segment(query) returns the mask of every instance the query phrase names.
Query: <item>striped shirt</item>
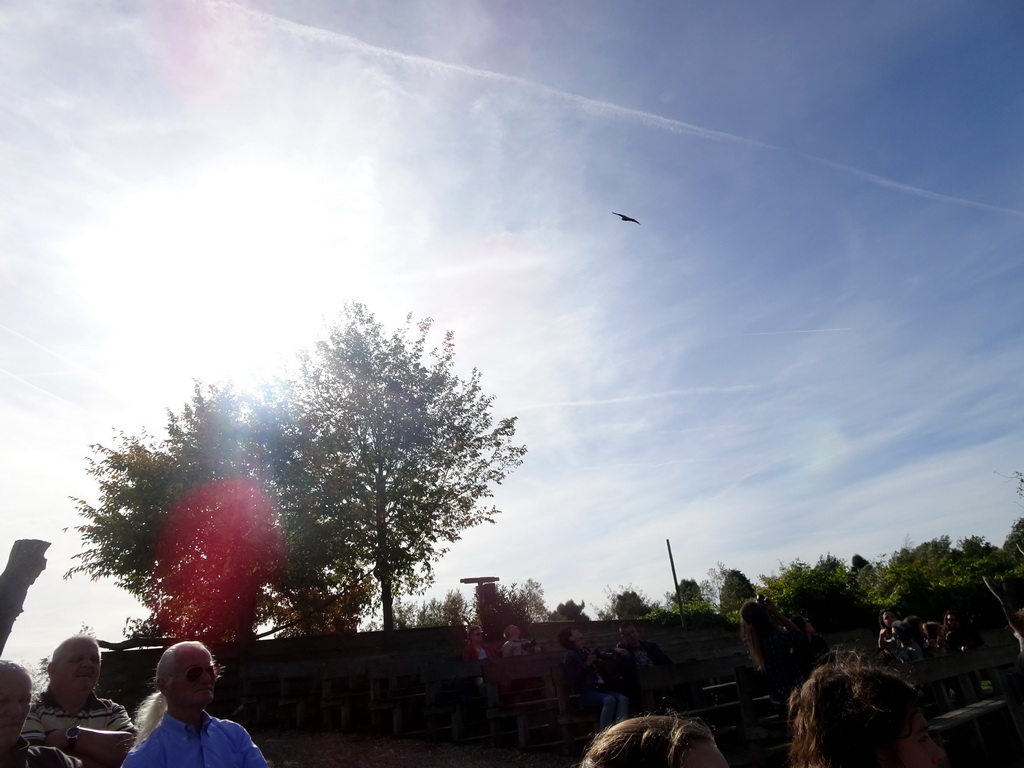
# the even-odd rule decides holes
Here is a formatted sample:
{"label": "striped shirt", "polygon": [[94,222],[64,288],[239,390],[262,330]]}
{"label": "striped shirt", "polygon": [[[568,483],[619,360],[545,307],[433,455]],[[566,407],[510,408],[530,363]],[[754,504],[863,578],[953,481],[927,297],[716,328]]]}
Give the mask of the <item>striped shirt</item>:
{"label": "striped shirt", "polygon": [[82,710],[76,714],[70,714],[60,707],[52,693],[47,689],[35,699],[22,730],[22,736],[32,743],[41,744],[47,735],[55,731],[65,731],[73,725],[99,730],[122,731],[135,734],[136,730],[125,708],[107,699],[100,699],[91,692]]}

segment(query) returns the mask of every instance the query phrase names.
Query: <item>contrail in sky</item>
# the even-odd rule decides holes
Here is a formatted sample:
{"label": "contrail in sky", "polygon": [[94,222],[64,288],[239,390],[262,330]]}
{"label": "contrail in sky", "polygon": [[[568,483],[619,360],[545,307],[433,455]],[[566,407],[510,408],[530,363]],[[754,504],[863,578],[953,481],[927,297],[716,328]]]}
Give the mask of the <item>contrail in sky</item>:
{"label": "contrail in sky", "polygon": [[244,14],[268,27],[309,39],[345,46],[373,56],[394,60],[440,72],[458,73],[477,78],[518,85],[575,105],[587,111],[607,117],[614,117],[644,124],[659,129],[700,138],[785,153],[853,175],[869,183],[936,201],[1024,217],[1024,211],[1002,207],[939,193],[900,182],[847,165],[802,152],[703,127],[640,110],[586,97],[519,77],[442,61],[369,44],[350,36],[316,27],[299,23],[223,0],[208,0],[209,5],[228,9]]}
{"label": "contrail in sky", "polygon": [[520,411],[550,408],[587,407],[622,404],[680,397],[691,395],[728,394],[756,389],[756,385],[733,385],[720,387],[695,387],[656,393],[652,393],[603,399],[594,399],[541,403],[519,407]]}
{"label": "contrail in sky", "polygon": [[825,329],[791,330],[787,331],[759,332],[740,334],[742,336],[758,336],[777,335],[802,334],[836,332],[849,331],[853,329],[849,328],[827,328]]}
{"label": "contrail in sky", "polygon": [[5,369],[0,368],[0,373],[40,393],[64,403],[78,408],[82,407],[78,404],[72,402],[36,385],[29,381]]}
{"label": "contrail in sky", "polygon": [[94,375],[90,371],[74,361],[63,356],[53,350],[23,334],[8,327],[0,323],[0,329],[26,342],[51,355],[70,367],[75,369],[95,380],[99,382],[99,377]]}

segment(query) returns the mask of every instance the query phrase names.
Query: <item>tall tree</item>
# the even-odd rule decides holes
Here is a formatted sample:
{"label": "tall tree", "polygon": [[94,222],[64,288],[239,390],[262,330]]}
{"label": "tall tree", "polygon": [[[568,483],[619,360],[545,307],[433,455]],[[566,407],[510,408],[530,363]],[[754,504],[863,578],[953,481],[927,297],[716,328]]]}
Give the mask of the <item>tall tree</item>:
{"label": "tall tree", "polygon": [[272,619],[278,601],[270,600],[269,586],[280,582],[285,560],[275,483],[266,480],[261,450],[253,440],[252,408],[228,388],[203,388],[197,384],[191,401],[180,414],[168,413],[167,437],[159,441],[144,433],[139,437],[117,434],[114,448],[94,444],[89,473],[100,482],[100,502],[95,506],[83,500],[76,501],[86,522],[76,528],[86,544],[68,575],[84,573],[94,577],[109,576],[150,608],[152,616],[136,626],[148,633],[231,641],[250,635],[255,624]]}
{"label": "tall tree", "polygon": [[377,584],[385,632],[394,628],[393,603],[397,594],[418,592],[432,581],[432,566],[465,529],[494,519],[498,508],[481,504],[514,468],[520,465],[527,448],[513,444],[515,418],[505,418],[495,423],[491,411],[493,397],[482,394],[478,369],[463,380],[455,372],[453,335],[447,332],[441,347],[427,350],[427,336],[433,322],[427,318],[414,326],[409,315],[404,326],[389,334],[363,304],[347,304],[342,318],[302,361],[301,374],[294,390],[294,402],[303,433],[315,447],[315,460],[324,477],[337,477],[339,494],[325,498],[319,514],[344,520],[347,537]]}
{"label": "tall tree", "polygon": [[522,459],[526,447],[513,445],[514,418],[492,423],[491,398],[482,394],[476,369],[464,380],[454,373],[454,350],[450,333],[440,349],[426,350],[430,320],[386,334],[366,308],[355,303],[313,352],[302,357],[301,376],[255,396],[240,396],[227,387],[197,388],[180,414],[168,413],[167,438],[117,436],[114,447],[95,445],[89,471],[100,483],[100,503],[77,502],[85,523],[77,527],[86,546],[68,575],[110,576],[152,609],[143,630],[216,639],[244,638],[259,623],[286,624],[289,635],[316,632],[348,624],[376,598],[383,606],[384,629],[392,629],[394,595],[415,592],[432,580],[431,567],[465,528],[493,520],[497,510],[479,504]]}

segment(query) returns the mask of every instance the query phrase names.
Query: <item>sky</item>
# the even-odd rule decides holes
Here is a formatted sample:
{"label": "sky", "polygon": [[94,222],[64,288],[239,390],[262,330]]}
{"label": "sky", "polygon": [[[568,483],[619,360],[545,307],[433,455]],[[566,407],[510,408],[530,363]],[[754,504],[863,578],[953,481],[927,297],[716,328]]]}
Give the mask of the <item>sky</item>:
{"label": "sky", "polygon": [[607,0],[289,0],[129,3],[56,1],[7,5],[0,13],[0,460],[3,469],[0,549],[23,537],[49,540],[48,566],[32,587],[3,655],[33,662],[85,625],[112,642],[143,608],[110,582],[64,577],[81,548],[75,499],[99,499],[87,462],[92,444],[111,445],[116,433],[162,435],[168,409],[179,411],[197,381],[252,386],[285,370],[349,301],[362,301],[390,328],[410,313],[454,333],[459,370],[480,369],[497,417],[516,416],[525,463],[496,490],[497,523],[471,528],[439,563],[430,596],[441,596],[463,577],[498,576],[504,584],[540,581],[550,605],[570,599],[601,607],[608,591],[629,584],[658,599],[672,588],[666,539],[680,578],[703,579],[718,562],[756,579],[795,559],[885,557],[905,543],[979,535],[999,545],[1022,510],[1010,473],[1024,469],[1024,317],[1024,150],[1024,8],[1018,2],[611,2]]}

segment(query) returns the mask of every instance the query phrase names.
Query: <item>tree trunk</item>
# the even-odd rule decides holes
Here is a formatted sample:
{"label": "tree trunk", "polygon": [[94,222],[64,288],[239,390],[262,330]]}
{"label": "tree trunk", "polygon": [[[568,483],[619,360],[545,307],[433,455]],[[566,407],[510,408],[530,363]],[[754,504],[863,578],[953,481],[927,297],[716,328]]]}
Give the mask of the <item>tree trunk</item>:
{"label": "tree trunk", "polygon": [[982,578],[986,585],[999,602],[1010,627],[1018,641],[1023,659],[1024,659],[1024,616],[1020,610],[1024,604],[1024,583],[1021,579],[1011,576],[1004,576],[998,582],[993,578],[986,575]]}
{"label": "tree trunk", "polygon": [[392,586],[390,580],[382,579],[380,584],[381,590],[381,599],[383,618],[383,631],[390,632],[394,631],[393,597]]}
{"label": "tree trunk", "polygon": [[7,566],[0,576],[0,653],[2,653],[12,630],[14,622],[23,611],[24,602],[29,588],[46,566],[45,552],[51,543],[39,540],[16,540],[12,548]]}

